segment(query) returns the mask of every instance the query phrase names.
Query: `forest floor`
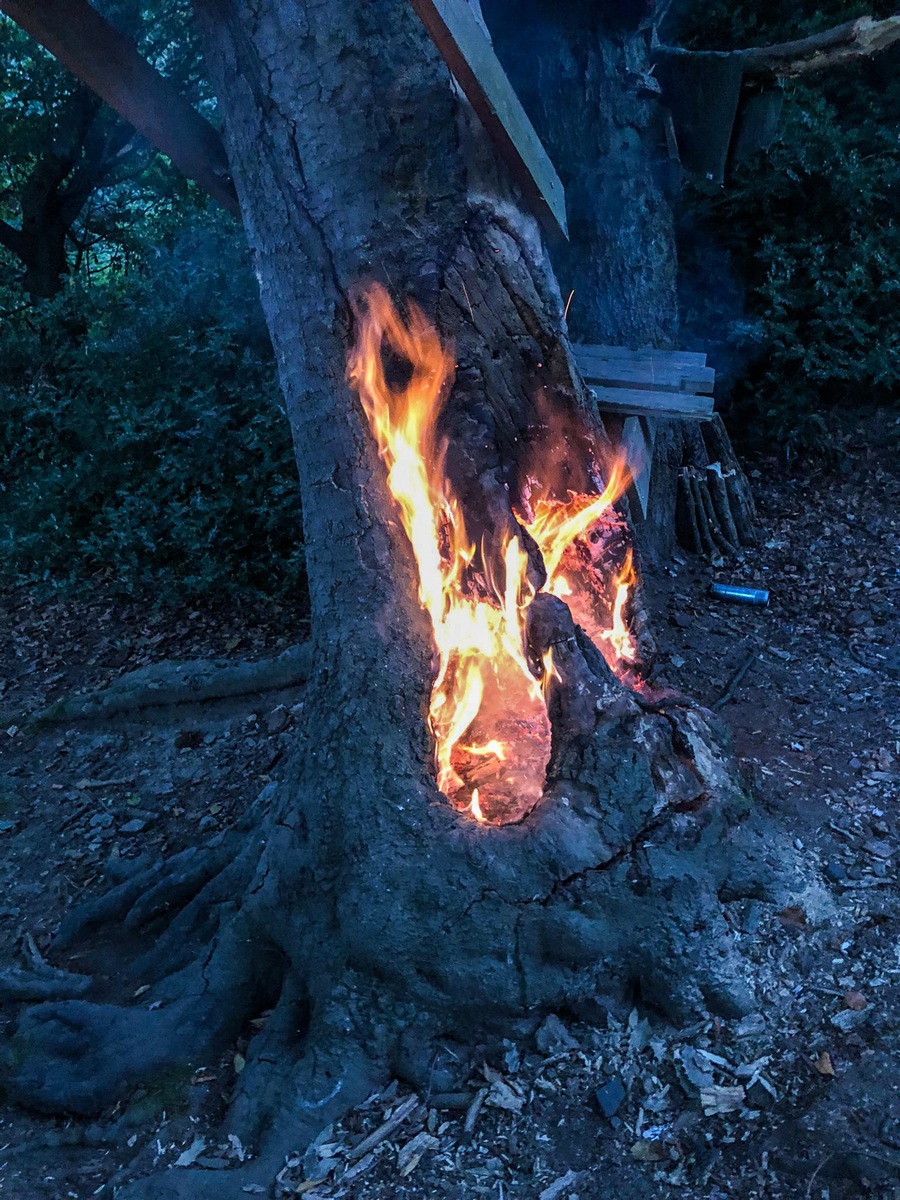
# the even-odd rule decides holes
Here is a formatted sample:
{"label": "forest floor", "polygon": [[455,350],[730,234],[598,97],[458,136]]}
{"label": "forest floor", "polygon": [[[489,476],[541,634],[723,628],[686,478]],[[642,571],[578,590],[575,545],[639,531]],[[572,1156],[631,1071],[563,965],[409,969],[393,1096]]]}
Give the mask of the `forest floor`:
{"label": "forest floor", "polygon": [[[900,780],[900,420],[877,413],[838,435],[840,468],[804,467],[788,477],[775,460],[751,464],[760,510],[761,545],[742,562],[716,569],[682,555],[647,585],[660,650],[656,679],[710,705],[754,650],[758,655],[722,711],[761,805],[823,873],[838,899],[838,921],[816,929],[798,907],[776,913],[750,902],[739,915],[738,935],[776,968],[779,986],[760,998],[759,1012],[736,1022],[698,1018],[679,1030],[640,1010],[616,1012],[589,1027],[567,1014],[544,1023],[532,1045],[513,1046],[486,1062],[452,1109],[395,1083],[288,1160],[272,1194],[318,1200],[432,1200],[434,1196],[535,1200],[694,1198],[849,1200],[859,1196],[900,1197]],[[14,717],[161,659],[219,656],[256,658],[297,642],[305,631],[301,612],[235,602],[174,612],[115,598],[39,601],[19,590],[0,597],[0,707],[8,715],[0,732],[0,965],[47,951],[62,914],[76,900],[98,893],[134,869],[229,826],[281,768],[303,689],[26,733]],[[247,1042],[238,1043],[221,1061],[202,1065],[187,1081],[160,1081],[87,1125],[0,1107],[0,1196],[5,1200],[58,1200],[109,1195],[130,1175],[192,1163],[221,1172],[223,1200],[231,1200],[226,1174],[245,1152],[235,1139],[223,1142],[210,1123],[231,1090]],[[768,609],[713,601],[706,592],[713,579],[769,589]],[[400,1113],[368,1153],[356,1152],[363,1138]]]}

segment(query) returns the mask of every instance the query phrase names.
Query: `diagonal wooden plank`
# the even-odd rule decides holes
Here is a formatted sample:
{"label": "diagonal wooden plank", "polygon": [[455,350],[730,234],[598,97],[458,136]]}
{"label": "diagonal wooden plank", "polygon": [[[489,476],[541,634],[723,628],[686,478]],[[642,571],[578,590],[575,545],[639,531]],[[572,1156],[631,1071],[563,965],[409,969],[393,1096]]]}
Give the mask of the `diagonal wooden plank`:
{"label": "diagonal wooden plank", "polygon": [[467,0],[411,0],[412,5],[495,145],[532,209],[547,231],[568,237],[563,186],[545,150],[495,54],[489,39],[476,18]]}
{"label": "diagonal wooden plank", "polygon": [[141,57],[132,41],[120,33],[85,0],[0,0],[1,9],[168,157],[186,175],[194,180],[236,217],[240,213],[223,145],[215,128],[183,98],[176,87]]}

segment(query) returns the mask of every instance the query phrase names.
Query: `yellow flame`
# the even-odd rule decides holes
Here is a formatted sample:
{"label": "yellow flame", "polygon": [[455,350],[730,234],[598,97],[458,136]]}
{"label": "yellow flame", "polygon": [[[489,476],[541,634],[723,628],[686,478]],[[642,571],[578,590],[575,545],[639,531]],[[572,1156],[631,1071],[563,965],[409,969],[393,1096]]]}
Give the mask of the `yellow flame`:
{"label": "yellow flame", "polygon": [[[467,572],[476,554],[460,507],[445,473],[446,443],[438,434],[438,417],[454,376],[453,354],[418,307],[410,302],[406,320],[401,319],[382,285],[372,284],[353,299],[358,333],[348,360],[348,378],[357,391],[388,473],[388,485],[416,559],[420,602],[429,616],[439,661],[428,709],[436,746],[437,783],[443,793],[460,804],[471,794],[466,810],[477,820],[494,820],[495,799],[484,773],[493,769],[484,760],[493,756],[502,788],[530,787],[535,801],[540,795],[549,748],[549,729],[542,686],[529,664],[525,643],[525,615],[536,591],[529,577],[529,557],[519,538],[510,535],[499,548],[482,547],[486,584],[477,588]],[[564,596],[569,585],[558,569],[567,545],[590,529],[623,491],[628,478],[625,466],[618,464],[601,496],[570,494],[566,502],[538,499],[528,529],[542,553],[548,577],[545,588]],[[517,730],[516,756],[537,754],[544,765],[531,771],[541,776],[526,784],[510,768],[510,745],[499,729]],[[388,379],[384,351],[405,364],[402,383]],[[544,661],[543,685],[553,676],[552,654]],[[460,771],[479,777],[480,787],[473,788]],[[526,746],[543,738],[544,747]]]}
{"label": "yellow flame", "polygon": [[486,819],[481,809],[479,801],[479,793],[477,787],[473,792],[469,810],[476,821],[484,822]]}
{"label": "yellow flame", "polygon": [[615,581],[616,591],[613,612],[613,623],[611,628],[600,635],[612,645],[618,659],[632,664],[637,656],[637,649],[632,635],[624,619],[625,605],[636,579],[633,563],[632,551],[628,549],[623,566]]}

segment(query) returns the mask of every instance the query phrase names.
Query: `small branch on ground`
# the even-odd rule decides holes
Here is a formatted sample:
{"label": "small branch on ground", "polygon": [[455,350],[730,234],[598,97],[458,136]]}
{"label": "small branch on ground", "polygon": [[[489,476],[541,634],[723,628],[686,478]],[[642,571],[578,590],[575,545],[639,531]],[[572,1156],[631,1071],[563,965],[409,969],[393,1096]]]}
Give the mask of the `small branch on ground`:
{"label": "small branch on ground", "polygon": [[760,654],[759,648],[754,648],[743,661],[730,678],[725,689],[718,698],[710,707],[712,712],[717,712],[733,699],[740,685]]}

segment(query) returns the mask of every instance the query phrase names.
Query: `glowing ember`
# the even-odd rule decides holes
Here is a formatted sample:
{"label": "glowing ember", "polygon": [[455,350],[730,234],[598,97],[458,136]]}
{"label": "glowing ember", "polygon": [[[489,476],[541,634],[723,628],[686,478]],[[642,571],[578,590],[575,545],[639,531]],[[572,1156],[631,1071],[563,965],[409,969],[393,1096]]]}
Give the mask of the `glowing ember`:
{"label": "glowing ember", "polygon": [[[388,485],[417,562],[420,602],[430,617],[439,664],[430,700],[429,720],[436,743],[437,785],[457,808],[481,822],[500,823],[523,816],[540,798],[551,743],[542,685],[530,666],[525,646],[525,614],[535,594],[526,551],[517,537],[509,535],[500,547],[482,546],[483,573],[469,570],[477,551],[467,534],[464,516],[444,470],[446,444],[437,434],[438,417],[453,380],[454,358],[419,308],[410,303],[408,320],[401,320],[384,288],[374,283],[354,301],[358,337],[348,359],[348,377],[358,393],[388,473]],[[616,522],[611,507],[629,481],[624,464],[617,464],[601,495],[568,491],[559,499],[559,483],[541,488],[530,478],[530,521],[520,518],[541,551],[548,576],[544,589],[566,598],[585,589],[578,570],[564,569],[574,544],[606,517]],[[628,591],[634,581],[630,552],[614,583],[614,601],[599,604],[611,614],[611,627],[595,629],[609,658],[625,667],[636,656],[624,616]],[[386,357],[403,362],[402,383],[388,378]],[[596,617],[596,598],[609,584],[588,583],[589,607]],[[554,670],[549,651],[543,664],[545,682]]]}

